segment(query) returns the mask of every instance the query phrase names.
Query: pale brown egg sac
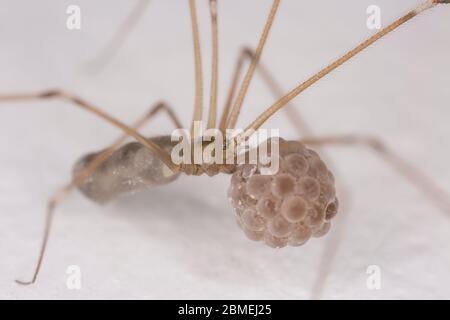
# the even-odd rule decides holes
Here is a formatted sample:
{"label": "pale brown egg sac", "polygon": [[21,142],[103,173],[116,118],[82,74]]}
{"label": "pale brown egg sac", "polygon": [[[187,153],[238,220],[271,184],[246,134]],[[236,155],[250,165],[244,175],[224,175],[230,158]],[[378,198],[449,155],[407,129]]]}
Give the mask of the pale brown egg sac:
{"label": "pale brown egg sac", "polygon": [[231,183],[228,193],[229,199],[235,211],[237,222],[248,238],[255,241],[262,241],[270,247],[279,248],[287,246],[299,246],[305,243],[312,237],[322,237],[329,231],[331,225],[330,220],[337,214],[338,206],[334,183],[334,177],[316,152],[307,148],[299,142],[281,140],[279,146],[279,169],[277,173],[270,175],[261,174],[262,165],[240,165],[232,176]]}

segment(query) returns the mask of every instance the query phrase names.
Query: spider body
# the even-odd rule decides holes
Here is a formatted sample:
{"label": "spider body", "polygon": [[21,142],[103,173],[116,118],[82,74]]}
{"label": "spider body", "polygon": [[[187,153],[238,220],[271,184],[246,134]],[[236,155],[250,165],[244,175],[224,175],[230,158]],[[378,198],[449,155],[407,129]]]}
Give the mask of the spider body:
{"label": "spider body", "polygon": [[[304,244],[311,236],[318,237],[325,235],[330,228],[330,220],[336,215],[338,206],[334,183],[334,176],[316,152],[307,148],[301,142],[280,140],[277,152],[278,170],[269,174],[261,174],[266,165],[258,164],[233,164],[225,165],[215,164],[185,165],[185,173],[194,174],[189,168],[195,168],[195,174],[205,174],[213,176],[221,172],[232,174],[228,195],[236,216],[237,223],[250,240],[261,240],[269,246],[277,248],[288,245],[297,246]],[[107,202],[125,193],[135,192],[147,188],[166,184],[176,180],[181,173],[171,171],[155,154],[137,142],[131,142],[117,149],[88,177],[77,188],[88,198],[99,203]],[[87,167],[102,151],[86,155],[75,164],[73,172],[75,177]],[[171,152],[175,144],[169,135],[149,138],[167,152]],[[272,147],[269,152],[275,152]]]}

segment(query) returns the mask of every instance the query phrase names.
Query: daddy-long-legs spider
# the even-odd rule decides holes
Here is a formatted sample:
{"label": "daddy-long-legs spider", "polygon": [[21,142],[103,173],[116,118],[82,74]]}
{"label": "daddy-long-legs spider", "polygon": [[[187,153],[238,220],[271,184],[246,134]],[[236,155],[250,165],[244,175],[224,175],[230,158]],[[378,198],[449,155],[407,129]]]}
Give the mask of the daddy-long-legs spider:
{"label": "daddy-long-legs spider", "polygon": [[[246,109],[243,110],[247,110],[250,109],[249,107],[246,107]],[[248,108],[248,109],[247,108]]]}

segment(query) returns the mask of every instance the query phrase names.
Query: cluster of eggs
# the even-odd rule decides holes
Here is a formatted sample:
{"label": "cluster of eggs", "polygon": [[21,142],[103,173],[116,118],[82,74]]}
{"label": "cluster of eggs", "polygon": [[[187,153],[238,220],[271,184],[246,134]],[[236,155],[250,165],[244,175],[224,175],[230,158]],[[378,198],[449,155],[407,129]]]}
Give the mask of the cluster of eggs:
{"label": "cluster of eggs", "polygon": [[337,214],[338,204],[334,183],[334,177],[317,153],[298,142],[281,140],[279,144],[279,168],[275,174],[262,174],[261,166],[246,164],[238,166],[232,177],[228,195],[235,212],[237,223],[249,239],[256,241],[262,241],[270,247],[279,248],[287,246],[299,246],[305,243],[312,237],[321,237],[329,231],[331,225],[330,220]]}

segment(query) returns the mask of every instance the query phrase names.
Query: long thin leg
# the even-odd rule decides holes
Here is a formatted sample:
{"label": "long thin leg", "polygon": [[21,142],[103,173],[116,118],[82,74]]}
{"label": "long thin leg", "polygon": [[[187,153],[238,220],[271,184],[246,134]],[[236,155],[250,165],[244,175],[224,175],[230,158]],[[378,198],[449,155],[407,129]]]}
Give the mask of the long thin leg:
{"label": "long thin leg", "polygon": [[211,84],[210,105],[208,121],[207,128],[215,128],[216,120],[217,106],[218,84],[218,25],[217,0],[210,0],[211,25],[212,29],[212,63]]}
{"label": "long thin leg", "polygon": [[393,151],[380,141],[378,139],[368,136],[349,135],[347,136],[333,136],[317,138],[308,138],[300,140],[303,144],[320,146],[329,145],[362,145],[368,147],[389,164],[397,171],[418,188],[430,201],[434,205],[446,214],[450,214],[450,197],[441,189],[435,184],[433,180],[428,177]]}
{"label": "long thin leg", "polygon": [[[123,134],[118,138],[106,149],[99,154],[78,174],[74,177],[71,182],[57,191],[51,198],[48,203],[43,240],[40,248],[38,260],[31,281],[26,281],[16,280],[17,283],[24,285],[33,284],[36,280],[39,273],[46,250],[56,207],[60,205],[76,187],[77,187],[87,178],[103,163],[108,159],[111,155],[129,136],[127,134]],[[164,103],[158,103],[135,122],[131,127],[132,129],[137,131],[144,125],[161,111],[165,111],[171,120],[177,128],[181,128],[182,126],[176,115],[168,105]]]}
{"label": "long thin leg", "polygon": [[[226,130],[226,124],[229,116],[229,112],[233,101],[242,71],[245,60],[248,59],[252,62],[255,58],[255,51],[249,47],[244,47],[240,52],[233,75],[232,81],[228,92],[227,97],[220,120],[219,128],[222,133]],[[256,67],[256,71],[261,77],[271,91],[274,97],[277,99],[283,95],[283,91],[278,83],[261,60],[260,60]],[[299,135],[312,136],[312,130],[299,114],[298,110],[294,106],[290,104],[285,109],[288,115],[288,120],[293,124],[294,128],[298,131]]]}
{"label": "long thin leg", "polygon": [[135,138],[139,142],[152,151],[173,171],[178,171],[179,167],[173,163],[169,153],[153,142],[148,140],[137,132],[112,116],[75,95],[70,94],[61,90],[49,90],[35,93],[14,94],[8,95],[0,95],[0,102],[21,101],[32,101],[37,100],[58,99],[69,102],[95,115],[120,129],[128,135]]}
{"label": "long thin leg", "polygon": [[[148,140],[133,129],[94,106],[76,96],[72,95],[60,90],[51,90],[42,92],[8,95],[0,95],[0,102],[45,100],[55,98],[70,102],[74,105],[88,111],[109,123],[121,129],[126,134],[133,137],[147,148],[151,150],[173,171],[179,171],[179,167],[174,164],[171,160],[170,154],[153,142]],[[48,203],[47,210],[46,226],[44,232],[43,244],[40,256],[33,279],[29,282],[24,282],[18,281],[18,283],[25,284],[34,283],[38,274],[47,242],[48,242],[48,235],[50,230],[54,212],[56,205],[62,201],[66,195],[73,187],[69,185],[59,191],[52,197]],[[102,158],[92,162],[92,166],[97,165],[106,160],[109,155],[105,153]],[[81,179],[76,180],[74,185],[79,185],[84,177],[79,178]]]}
{"label": "long thin leg", "polygon": [[[449,196],[442,190],[428,177],[396,154],[380,141],[372,137],[351,135],[349,136],[338,136],[302,139],[302,143],[318,146],[333,145],[345,145],[364,146],[368,147],[389,164],[397,171],[417,187],[434,205],[447,214],[450,214],[450,205]],[[348,212],[343,211],[343,215],[338,221],[339,225],[335,229],[336,231],[329,238],[321,255],[319,269],[317,272],[316,278],[313,283],[311,298],[316,299],[321,297],[328,275],[331,273],[340,242],[344,231],[344,227],[348,218]]]}
{"label": "long thin leg", "polygon": [[450,3],[450,0],[427,0],[408,13],[360,44],[350,51],[295,88],[276,102],[260,115],[256,120],[251,123],[241,135],[236,138],[238,142],[244,138],[250,132],[257,129],[280,109],[302,92],[311,86],[334,70],[359,53],[386,35],[413,18],[422,12],[435,6],[438,4]]}
{"label": "long thin leg", "polygon": [[94,71],[98,72],[105,68],[117,53],[124,43],[127,38],[133,30],[147,8],[151,0],[138,0],[135,6],[127,17],[111,38],[100,52],[100,53],[88,64],[94,68]]}
{"label": "long thin leg", "polygon": [[349,215],[348,208],[343,208],[341,205],[339,217],[335,223],[334,232],[329,235],[327,239],[324,247],[321,253],[319,260],[319,267],[314,278],[310,298],[314,300],[318,300],[321,299],[325,286],[327,280],[329,276],[333,270],[333,265],[336,260],[336,258],[342,239],[345,232],[345,227],[349,219]]}
{"label": "long thin leg", "polygon": [[274,0],[262,34],[259,41],[255,54],[255,56],[250,65],[245,76],[235,103],[228,119],[227,128],[234,128],[238,119],[239,114],[247,92],[255,71],[257,65],[259,61],[264,47],[273,23],[278,8],[281,0]]}
{"label": "long thin leg", "polygon": [[195,101],[193,118],[191,128],[191,136],[195,138],[196,130],[194,130],[194,126],[195,122],[202,121],[203,103],[203,87],[202,62],[201,53],[198,24],[196,10],[195,0],[189,0],[190,12],[192,25],[193,41],[194,47],[195,69]]}
{"label": "long thin leg", "polygon": [[246,56],[242,51],[239,56],[233,75],[233,76],[229,90],[227,94],[227,98],[219,121],[219,130],[223,133],[225,132],[228,119],[230,112],[231,106],[234,98],[241,74],[242,69]]}

